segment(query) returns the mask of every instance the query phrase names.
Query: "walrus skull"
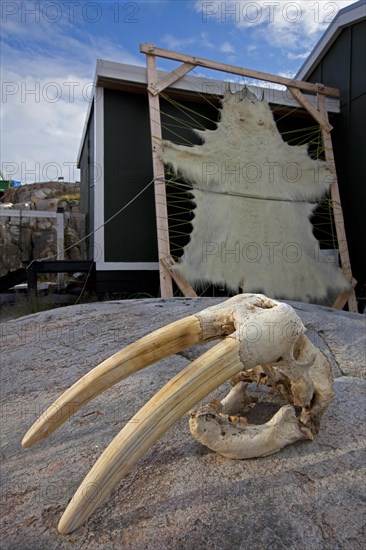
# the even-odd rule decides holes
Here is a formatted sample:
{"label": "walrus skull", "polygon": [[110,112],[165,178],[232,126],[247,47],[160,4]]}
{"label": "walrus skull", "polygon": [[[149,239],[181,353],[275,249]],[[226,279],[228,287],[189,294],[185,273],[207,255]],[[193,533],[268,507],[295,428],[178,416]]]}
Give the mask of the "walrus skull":
{"label": "walrus skull", "polygon": [[[64,534],[73,531],[86,520],[141,457],[179,418],[225,381],[232,379],[233,388],[225,399],[192,412],[190,420],[191,433],[203,444],[229,458],[250,458],[268,455],[297,440],[312,439],[319,429],[321,416],[333,396],[330,366],[320,351],[315,348],[304,334],[305,328],[292,307],[258,294],[241,294],[224,302],[154,331],[106,360],[80,379],[49,407],[24,436],[22,446],[29,447],[43,440],[80,408],[101,392],[135,372],[165,357],[196,344],[218,339],[223,340],[195,360],[154,395],[113,440],[94,465],[71,500],[59,523],[58,530]],[[245,416],[256,400],[246,392],[249,383],[266,384],[284,403],[272,419],[262,425],[248,425]]]}

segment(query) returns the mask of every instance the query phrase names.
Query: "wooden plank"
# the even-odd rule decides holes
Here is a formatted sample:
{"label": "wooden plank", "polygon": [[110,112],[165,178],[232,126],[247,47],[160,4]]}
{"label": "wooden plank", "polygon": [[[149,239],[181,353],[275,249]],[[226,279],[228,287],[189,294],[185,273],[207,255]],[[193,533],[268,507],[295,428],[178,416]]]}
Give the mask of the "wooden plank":
{"label": "wooden plank", "polygon": [[162,78],[155,84],[149,84],[148,89],[154,96],[158,94],[162,91],[167,87],[175,82],[184,76],[196,66],[190,63],[184,63],[172,71]]}
{"label": "wooden plank", "polygon": [[[333,305],[333,308],[338,309],[343,309],[344,306],[349,302],[350,298],[350,294],[351,290],[348,290],[341,293],[340,294],[337,298]],[[356,312],[358,311],[357,307],[357,303],[356,302],[356,307],[353,302],[353,298],[351,298],[352,307],[352,311]],[[357,282],[353,277],[352,282],[352,289],[354,290],[355,287],[357,283]],[[355,307],[356,309],[353,308]]]}
{"label": "wooden plank", "polygon": [[325,118],[322,113],[311,105],[310,103],[304,96],[300,90],[289,85],[288,88],[291,93],[301,106],[305,108],[309,113],[319,124],[321,126],[328,132],[332,131],[332,127],[329,122],[327,117]]}
{"label": "wooden plank", "polygon": [[177,52],[156,47],[152,44],[147,43],[139,45],[141,53],[152,54],[164,58],[191,64],[220,71],[239,75],[283,85],[289,87],[289,86],[314,93],[320,92],[326,95],[336,97],[340,97],[340,93],[338,89],[326,86],[322,84],[316,84],[287,78],[232,65],[214,61]]}
{"label": "wooden plank", "polygon": [[171,276],[185,297],[197,297],[197,294],[189,283],[182,275],[175,271],[171,269],[175,264],[174,260],[170,257],[171,258],[167,258],[160,260],[163,264],[169,271]]}
{"label": "wooden plank", "polygon": [[[345,278],[351,285],[351,289],[346,293],[342,293],[332,306],[341,309],[348,300],[349,311],[358,312],[356,296],[354,289],[356,282],[353,277],[352,273],[345,229],[343,213],[340,196],[333,149],[331,135],[329,131],[322,127],[322,135],[326,161],[333,177],[333,182],[330,189],[333,208],[333,213],[336,230],[339,251],[342,268]],[[326,97],[322,94],[318,94],[317,98],[318,104],[318,108],[321,114],[327,119],[328,115],[326,107]]]}
{"label": "wooden plank", "polygon": [[37,260],[32,260],[30,264],[28,264],[27,269],[31,267],[36,273],[58,273],[62,272],[66,273],[71,272],[83,272],[87,273],[93,271],[95,268],[95,262],[91,260],[56,260],[41,259]]}
{"label": "wooden plank", "polygon": [[[160,291],[162,297],[173,297],[173,288],[172,279],[169,271],[160,260],[162,260],[170,257],[169,233],[164,166],[162,159],[162,137],[160,113],[160,104],[158,95],[155,96],[148,90],[149,111],[152,146],[153,168],[155,199],[156,219],[159,261],[160,283]],[[148,86],[155,86],[158,80],[156,65],[156,59],[154,55],[146,55]]]}

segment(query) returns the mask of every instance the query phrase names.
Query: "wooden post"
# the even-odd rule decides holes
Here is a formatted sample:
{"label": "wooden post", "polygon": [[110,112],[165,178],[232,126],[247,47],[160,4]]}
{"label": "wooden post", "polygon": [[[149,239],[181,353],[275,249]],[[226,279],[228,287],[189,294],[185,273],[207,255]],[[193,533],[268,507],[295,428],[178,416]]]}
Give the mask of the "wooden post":
{"label": "wooden post", "polygon": [[[57,209],[56,218],[57,250],[57,260],[64,260],[64,210],[61,206]],[[64,273],[57,273],[57,286],[60,291],[64,288]]]}
{"label": "wooden post", "polygon": [[33,295],[37,293],[37,274],[34,268],[34,264],[32,262],[26,269],[27,283],[28,293],[29,295],[33,294]]}
{"label": "wooden post", "polygon": [[170,254],[169,233],[165,179],[164,164],[162,160],[162,137],[160,111],[159,93],[172,83],[181,78],[191,70],[194,66],[193,64],[185,63],[167,75],[159,81],[156,66],[156,60],[154,52],[154,46],[152,45],[148,48],[147,57],[147,68],[148,92],[152,147],[156,214],[159,258],[160,285],[162,297],[169,297],[173,296],[173,289],[172,284],[173,279],[185,297],[197,297],[196,293],[189,283],[180,275],[171,270],[174,261]]}
{"label": "wooden post", "polygon": [[173,297],[173,289],[172,280],[169,271],[162,261],[170,257],[169,232],[165,180],[164,164],[162,160],[162,136],[160,114],[160,104],[158,95],[153,95],[149,88],[153,89],[158,80],[155,55],[151,54],[146,54],[147,70],[148,92],[150,122],[152,141],[153,171],[154,179],[155,203],[159,262],[160,282],[160,291],[162,297]]}
{"label": "wooden post", "polygon": [[172,269],[175,263],[172,257],[161,260],[163,264],[169,271],[170,275],[182,293],[186,297],[197,297],[196,293],[192,287],[182,275]]}
{"label": "wooden post", "polygon": [[[348,300],[349,311],[358,312],[357,303],[354,288],[356,282],[353,278],[344,224],[343,210],[342,209],[337,176],[333,149],[331,135],[326,126],[322,126],[322,134],[325,156],[326,161],[333,177],[333,182],[330,189],[333,208],[333,213],[336,230],[338,245],[342,268],[345,278],[351,284],[351,289],[347,292],[343,292],[332,306],[338,309],[342,309]],[[328,115],[326,107],[326,96],[319,92],[317,95],[318,108],[321,114],[329,124],[328,119]]]}

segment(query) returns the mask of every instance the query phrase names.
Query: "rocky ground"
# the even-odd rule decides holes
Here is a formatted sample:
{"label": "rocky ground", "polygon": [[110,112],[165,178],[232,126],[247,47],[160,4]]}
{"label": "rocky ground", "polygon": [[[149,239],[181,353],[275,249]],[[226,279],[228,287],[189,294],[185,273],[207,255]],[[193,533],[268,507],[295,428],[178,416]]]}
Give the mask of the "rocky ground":
{"label": "rocky ground", "polygon": [[[314,441],[299,442],[270,457],[241,461],[227,460],[202,447],[190,436],[187,415],[147,453],[85,524],[67,537],[57,533],[57,523],[70,498],[101,452],[121,428],[151,395],[198,354],[197,348],[177,354],[125,380],[91,402],[48,439],[34,448],[23,450],[19,442],[31,424],[58,395],[99,362],[151,330],[222,300],[202,298],[193,299],[122,301],[87,304],[51,310],[1,324],[1,549],[129,549],[133,550],[210,549],[362,550],[365,546],[365,317],[299,303],[293,305],[307,327],[309,336],[328,358],[333,368],[335,396],[323,419],[320,433]],[[215,391],[215,397],[224,396],[226,387]]]}

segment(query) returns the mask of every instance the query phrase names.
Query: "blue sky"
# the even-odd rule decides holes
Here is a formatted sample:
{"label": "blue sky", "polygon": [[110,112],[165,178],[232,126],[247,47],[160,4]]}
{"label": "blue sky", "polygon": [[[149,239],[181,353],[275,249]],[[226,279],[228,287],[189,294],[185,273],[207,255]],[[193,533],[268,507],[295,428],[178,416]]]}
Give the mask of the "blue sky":
{"label": "blue sky", "polygon": [[[67,182],[79,179],[76,159],[94,77],[96,58],[144,66],[145,58],[139,51],[140,43],[153,42],[158,46],[274,74],[294,76],[322,34],[341,8],[352,4],[356,0],[277,0],[204,1],[200,0],[92,1],[72,0],[25,2],[1,0],[1,71],[2,85],[1,108],[1,168],[7,177],[25,182],[44,181],[63,176]],[[171,62],[159,60],[160,68],[172,68]]]}

